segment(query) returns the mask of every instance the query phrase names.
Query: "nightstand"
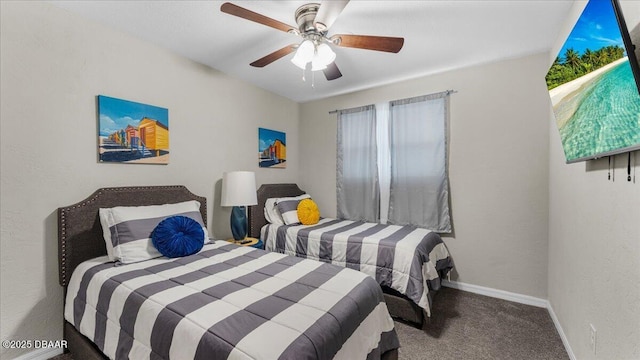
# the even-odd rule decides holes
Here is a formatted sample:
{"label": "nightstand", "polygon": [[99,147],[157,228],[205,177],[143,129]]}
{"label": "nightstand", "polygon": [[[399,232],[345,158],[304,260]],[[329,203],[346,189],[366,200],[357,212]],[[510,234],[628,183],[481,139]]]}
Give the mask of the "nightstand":
{"label": "nightstand", "polygon": [[228,239],[227,241],[241,246],[245,246],[263,249],[263,243],[260,239],[249,237],[245,238],[245,240],[249,240],[251,241],[243,244],[239,242],[244,240],[236,241],[233,239]]}

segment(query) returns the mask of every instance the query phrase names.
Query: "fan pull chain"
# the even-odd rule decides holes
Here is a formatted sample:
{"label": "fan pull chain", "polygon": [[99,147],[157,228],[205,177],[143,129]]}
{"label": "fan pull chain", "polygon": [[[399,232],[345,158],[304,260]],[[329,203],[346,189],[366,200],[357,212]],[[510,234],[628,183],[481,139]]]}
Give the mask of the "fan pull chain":
{"label": "fan pull chain", "polygon": [[311,84],[312,88],[316,89],[315,88],[315,72],[312,71],[312,86]]}
{"label": "fan pull chain", "polygon": [[305,71],[305,69],[302,69],[302,81],[305,82],[306,82]]}

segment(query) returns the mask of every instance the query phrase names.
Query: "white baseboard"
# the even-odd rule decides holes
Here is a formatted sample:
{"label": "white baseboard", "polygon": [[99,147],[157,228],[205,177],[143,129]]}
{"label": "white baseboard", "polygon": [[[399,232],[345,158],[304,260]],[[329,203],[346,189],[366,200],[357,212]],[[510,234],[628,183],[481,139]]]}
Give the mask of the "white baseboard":
{"label": "white baseboard", "polygon": [[550,303],[548,302],[547,309],[552,319],[560,337],[566,350],[570,360],[576,360],[576,356],[573,352],[571,347],[559,321]]}
{"label": "white baseboard", "polygon": [[63,349],[59,348],[43,348],[41,349],[37,349],[28,353],[22,355],[18,357],[14,358],[14,360],[46,360],[52,357],[59,355],[63,353]]}
{"label": "white baseboard", "polygon": [[547,308],[549,304],[547,300],[535,297],[486,287],[458,282],[453,281],[443,280],[442,283],[443,286],[478,294],[510,301],[538,307]]}
{"label": "white baseboard", "polygon": [[538,307],[546,308],[562,341],[570,360],[577,360],[559,321],[549,301],[547,300],[526,295],[470,284],[446,280],[442,280],[442,286],[453,288],[460,290],[487,296]]}

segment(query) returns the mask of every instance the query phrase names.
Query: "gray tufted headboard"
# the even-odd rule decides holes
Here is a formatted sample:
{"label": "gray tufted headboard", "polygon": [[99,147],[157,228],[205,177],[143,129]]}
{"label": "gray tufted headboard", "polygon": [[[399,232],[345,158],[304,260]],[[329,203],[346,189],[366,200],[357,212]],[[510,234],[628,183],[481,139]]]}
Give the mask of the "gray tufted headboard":
{"label": "gray tufted headboard", "polygon": [[104,242],[101,224],[99,218],[99,208],[106,208],[118,206],[133,206],[156,205],[194,200],[201,202],[200,211],[206,226],[207,218],[207,205],[206,198],[191,193],[186,187],[179,185],[173,186],[149,186],[101,188],[82,201],[69,206],[58,208],[59,273],[59,281],[61,285],[66,287],[73,271],[82,262],[100,256],[106,255],[106,247]]}

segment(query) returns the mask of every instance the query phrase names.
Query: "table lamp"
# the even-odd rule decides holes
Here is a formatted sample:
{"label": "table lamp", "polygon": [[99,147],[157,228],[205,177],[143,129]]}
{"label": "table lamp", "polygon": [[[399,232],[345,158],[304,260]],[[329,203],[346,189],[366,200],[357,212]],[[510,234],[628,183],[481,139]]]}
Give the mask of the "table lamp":
{"label": "table lamp", "polygon": [[248,171],[236,171],[223,173],[222,185],[221,206],[232,206],[232,210],[230,220],[231,229],[233,237],[236,241],[245,239],[247,235],[247,219],[245,206],[257,205],[256,185],[254,172]]}

